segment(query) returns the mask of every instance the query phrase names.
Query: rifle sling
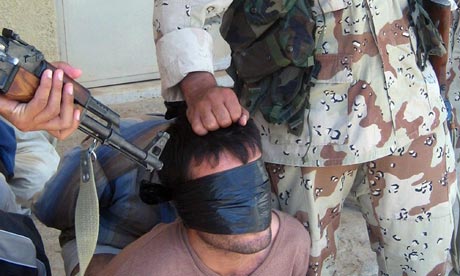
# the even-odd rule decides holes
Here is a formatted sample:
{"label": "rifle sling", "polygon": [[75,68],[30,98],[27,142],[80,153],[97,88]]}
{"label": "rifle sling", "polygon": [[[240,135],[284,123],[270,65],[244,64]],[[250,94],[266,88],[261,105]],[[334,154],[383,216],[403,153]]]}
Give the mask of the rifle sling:
{"label": "rifle sling", "polygon": [[95,181],[94,172],[91,156],[94,148],[88,147],[90,148],[83,147],[81,154],[81,161],[80,165],[81,173],[81,177],[80,188],[76,204],[75,217],[75,231],[80,272],[77,274],[83,276],[94,254],[97,242],[99,230],[99,204]]}

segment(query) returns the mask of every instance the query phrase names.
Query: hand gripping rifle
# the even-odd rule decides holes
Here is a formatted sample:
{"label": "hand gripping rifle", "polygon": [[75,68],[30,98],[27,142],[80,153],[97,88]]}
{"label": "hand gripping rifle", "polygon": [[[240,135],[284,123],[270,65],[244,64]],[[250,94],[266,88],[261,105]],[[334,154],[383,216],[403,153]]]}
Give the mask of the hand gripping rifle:
{"label": "hand gripping rifle", "polygon": [[[160,132],[155,138],[150,148],[146,151],[139,148],[126,140],[120,135],[119,130],[120,116],[115,112],[91,96],[90,91],[80,84],[64,74],[64,83],[73,83],[74,91],[74,99],[75,103],[83,107],[84,110],[81,115],[79,129],[102,143],[110,146],[121,152],[129,158],[149,170],[158,170],[162,168],[162,162],[158,159],[169,136],[166,132]],[[33,97],[36,90],[39,85],[41,75],[47,69],[55,70],[57,69],[45,60],[44,55],[33,46],[25,42],[15,33],[11,30],[4,28],[0,37],[0,94],[7,98],[21,102],[29,102]]]}

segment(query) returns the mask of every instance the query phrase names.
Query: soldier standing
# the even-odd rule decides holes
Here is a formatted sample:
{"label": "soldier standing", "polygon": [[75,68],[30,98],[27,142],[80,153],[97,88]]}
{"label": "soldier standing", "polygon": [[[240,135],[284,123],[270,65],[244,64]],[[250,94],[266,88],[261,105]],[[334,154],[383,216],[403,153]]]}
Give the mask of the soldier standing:
{"label": "soldier standing", "polygon": [[[439,78],[445,64],[435,58],[427,61],[429,52],[445,57],[441,39],[430,41],[437,45],[428,45],[426,32],[420,31],[421,1],[393,0],[315,0],[311,2],[295,0],[185,1],[160,1],[155,2],[154,22],[157,56],[162,82],[162,94],[167,102],[186,101],[187,116],[197,134],[228,126],[233,122],[245,123],[250,113],[261,130],[265,160],[280,209],[293,215],[303,223],[310,233],[312,240],[309,275],[331,275],[335,273],[336,235],[344,199],[350,193],[357,170],[365,170],[365,181],[353,190],[367,224],[371,246],[376,251],[380,275],[443,275],[451,271],[449,251],[453,232],[452,197],[457,188],[453,150],[446,126],[447,110],[440,93],[440,86],[445,85],[445,79]],[[209,24],[223,17],[221,32],[232,48],[232,64],[228,70],[235,80],[234,90],[217,86],[213,75],[212,38],[206,30]],[[444,1],[433,1],[438,23],[445,23],[449,18]]]}
{"label": "soldier standing", "polygon": [[[449,61],[447,71],[447,89],[445,97],[452,106],[452,116],[450,119],[449,123],[456,160],[457,180],[459,179],[460,151],[460,138],[459,140],[460,133],[459,128],[460,130],[460,27],[459,23],[460,17],[460,0],[457,0],[457,6],[452,9],[452,22],[450,42]],[[460,209],[459,207],[460,193],[458,193],[456,203],[454,206],[455,227],[454,238],[452,242],[453,263],[456,268],[456,273],[460,275],[460,240],[459,227],[460,229],[459,216]]]}

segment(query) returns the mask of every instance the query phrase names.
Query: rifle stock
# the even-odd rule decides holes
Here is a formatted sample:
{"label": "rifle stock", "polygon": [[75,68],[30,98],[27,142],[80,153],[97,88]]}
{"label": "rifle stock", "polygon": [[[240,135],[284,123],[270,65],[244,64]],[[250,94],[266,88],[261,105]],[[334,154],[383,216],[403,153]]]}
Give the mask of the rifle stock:
{"label": "rifle stock", "polygon": [[29,72],[21,67],[19,67],[8,91],[4,96],[9,99],[10,99],[25,103],[30,101],[33,97],[35,93],[36,89],[39,85],[40,81],[35,75]]}
{"label": "rifle stock", "polygon": [[[29,102],[33,98],[36,91],[40,83],[40,78],[45,69],[50,69],[54,72],[56,68],[44,60],[43,67],[35,74],[29,72],[22,67],[18,67],[18,70],[7,93],[3,94],[6,98],[14,100],[25,103]],[[74,90],[74,95],[75,103],[85,107],[88,100],[91,96],[89,91],[80,84],[65,74],[64,73],[63,83],[72,83]]]}
{"label": "rifle stock", "polygon": [[[26,103],[32,99],[38,86],[39,86],[41,76],[46,69],[49,69],[54,72],[57,68],[45,61],[43,61],[37,69],[34,74],[20,67],[15,76],[7,93],[4,94],[6,98]],[[119,115],[92,97],[89,90],[65,74],[64,73],[63,80],[64,83],[73,83],[74,99],[75,103],[105,119],[116,127],[119,127]]]}

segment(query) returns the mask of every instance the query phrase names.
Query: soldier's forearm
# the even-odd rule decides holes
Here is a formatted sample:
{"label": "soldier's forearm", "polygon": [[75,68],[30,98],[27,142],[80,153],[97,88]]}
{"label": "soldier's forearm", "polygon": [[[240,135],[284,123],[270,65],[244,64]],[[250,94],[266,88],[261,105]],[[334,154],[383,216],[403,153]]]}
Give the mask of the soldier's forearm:
{"label": "soldier's forearm", "polygon": [[215,78],[211,73],[207,72],[191,72],[181,81],[180,86],[182,92],[184,97],[185,101],[188,102],[198,93],[203,91],[203,90],[217,86],[217,83]]}

